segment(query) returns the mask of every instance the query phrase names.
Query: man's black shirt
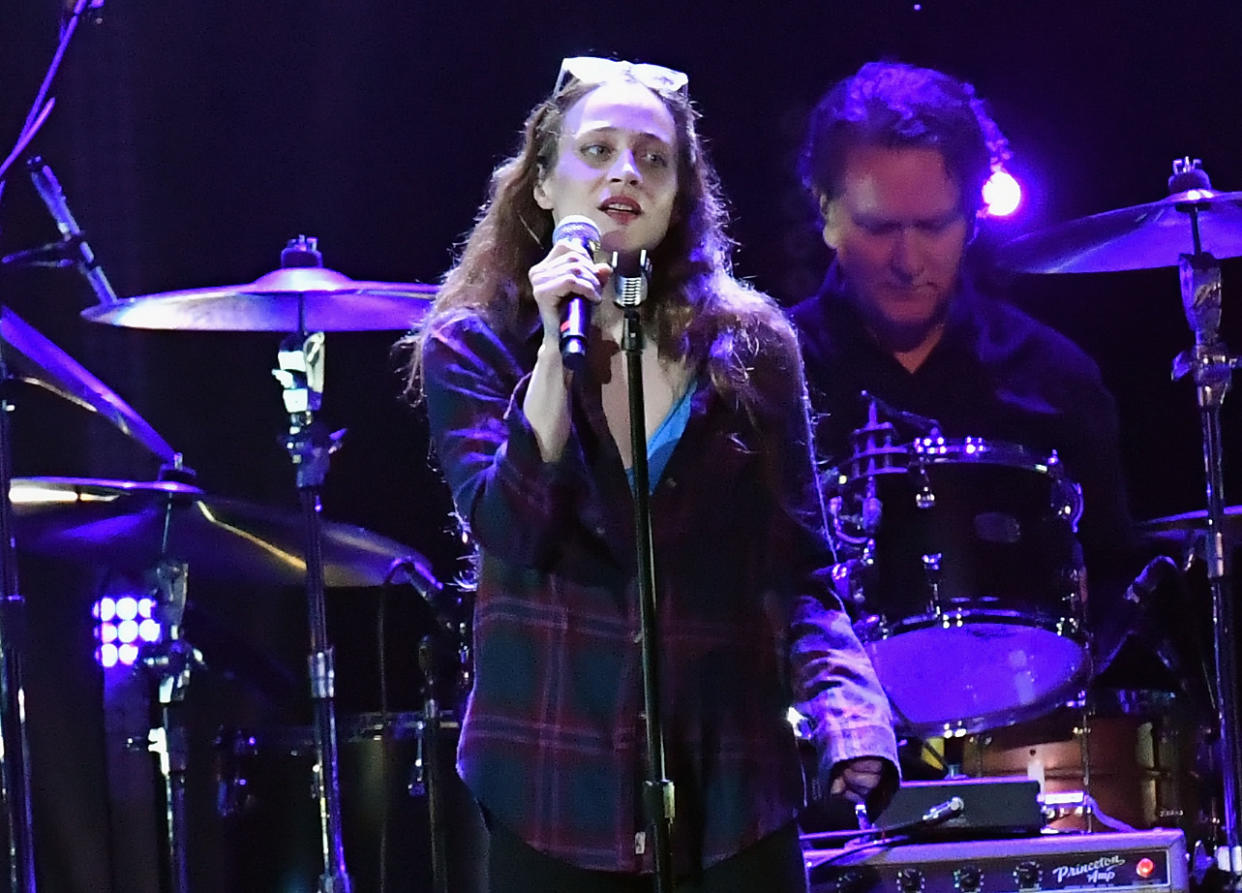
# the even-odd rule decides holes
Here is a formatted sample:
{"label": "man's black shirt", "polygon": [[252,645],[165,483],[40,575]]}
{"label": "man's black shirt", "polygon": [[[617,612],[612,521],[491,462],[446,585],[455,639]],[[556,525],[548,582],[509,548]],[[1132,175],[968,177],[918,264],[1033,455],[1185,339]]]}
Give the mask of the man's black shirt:
{"label": "man's black shirt", "polygon": [[[1057,453],[1068,476],[1082,487],[1084,509],[1079,529],[1089,580],[1089,619],[1097,655],[1111,655],[1125,632],[1128,609],[1120,597],[1135,570],[1133,532],[1126,504],[1116,405],[1094,361],[1070,340],[1010,305],[984,295],[966,282],[951,299],[943,337],[913,374],[907,370],[867,332],[847,282],[834,264],[819,292],[791,309],[791,317],[801,340],[811,403],[817,418],[818,452],[831,464],[843,463],[851,455],[850,433],[866,423],[868,404],[861,392],[872,394],[895,409],[937,420],[944,438],[978,437],[1020,445],[1038,454]],[[898,421],[899,441],[909,441],[925,432]]]}

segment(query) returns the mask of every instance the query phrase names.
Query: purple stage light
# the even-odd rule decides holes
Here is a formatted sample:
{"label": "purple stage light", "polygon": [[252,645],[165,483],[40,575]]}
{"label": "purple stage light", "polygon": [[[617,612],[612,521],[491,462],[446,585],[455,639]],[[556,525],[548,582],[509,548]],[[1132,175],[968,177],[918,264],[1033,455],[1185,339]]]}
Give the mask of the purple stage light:
{"label": "purple stage light", "polygon": [[92,607],[91,612],[95,620],[94,637],[100,644],[95,650],[96,661],[105,669],[133,666],[139,660],[141,644],[156,643],[163,639],[163,627],[155,617],[158,602],[147,595],[119,594],[101,597]]}
{"label": "purple stage light", "polygon": [[123,643],[132,643],[138,639],[139,629],[137,620],[123,620],[118,626],[118,638]]}
{"label": "purple stage light", "polygon": [[982,191],[987,217],[1008,217],[1017,211],[1022,201],[1022,187],[1012,175],[1002,168],[996,168],[983,186]]}

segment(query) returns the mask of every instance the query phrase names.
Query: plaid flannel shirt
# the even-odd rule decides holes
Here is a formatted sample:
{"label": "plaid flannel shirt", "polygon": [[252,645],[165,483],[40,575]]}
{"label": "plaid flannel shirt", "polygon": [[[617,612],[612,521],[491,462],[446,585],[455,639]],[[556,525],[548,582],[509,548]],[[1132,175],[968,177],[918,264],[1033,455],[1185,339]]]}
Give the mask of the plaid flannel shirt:
{"label": "plaid flannel shirt", "polygon": [[[511,332],[497,330],[468,312],[436,327],[424,351],[425,393],[434,446],[458,510],[481,553],[474,622],[475,681],[463,719],[457,767],[484,808],[538,850],[586,868],[631,873],[653,869],[641,794],[646,768],[632,492],[604,417],[598,383],[582,372],[572,382],[572,432],[560,460],[544,463],[521,406],[542,333],[531,313]],[[674,869],[683,874],[726,858],[791,821],[803,801],[804,775],[786,709],[793,703],[811,718],[824,773],[839,761],[875,754],[897,763],[888,701],[823,572],[833,561],[825,539],[809,447],[800,360],[795,356],[755,356],[753,376],[765,396],[757,424],[700,379],[686,427],[651,498],[666,764],[675,788]]]}

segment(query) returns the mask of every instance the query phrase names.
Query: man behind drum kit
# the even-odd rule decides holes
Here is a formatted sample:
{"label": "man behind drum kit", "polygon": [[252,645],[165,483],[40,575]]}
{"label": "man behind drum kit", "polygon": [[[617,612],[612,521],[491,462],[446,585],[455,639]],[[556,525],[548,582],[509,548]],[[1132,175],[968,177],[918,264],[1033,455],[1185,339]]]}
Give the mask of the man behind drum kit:
{"label": "man behind drum kit", "polygon": [[[1129,622],[1122,592],[1133,574],[1130,525],[1124,494],[1116,407],[1093,360],[1069,340],[1015,308],[979,292],[968,251],[983,207],[982,185],[1008,154],[1007,142],[970,85],[937,71],[897,63],[871,62],[828,90],[812,114],[800,160],[800,174],[822,214],[824,242],[836,253],[821,290],[791,310],[801,338],[813,406],[820,416],[819,447],[833,465],[851,457],[851,433],[867,424],[869,411],[895,426],[895,443],[908,443],[932,433],[933,424],[945,438],[977,437],[1017,444],[1045,457],[1056,451],[1070,479],[1082,485],[1084,510],[1078,532],[1090,578],[1089,622],[1097,671],[1117,652]],[[946,662],[977,659],[957,653],[943,656]]]}

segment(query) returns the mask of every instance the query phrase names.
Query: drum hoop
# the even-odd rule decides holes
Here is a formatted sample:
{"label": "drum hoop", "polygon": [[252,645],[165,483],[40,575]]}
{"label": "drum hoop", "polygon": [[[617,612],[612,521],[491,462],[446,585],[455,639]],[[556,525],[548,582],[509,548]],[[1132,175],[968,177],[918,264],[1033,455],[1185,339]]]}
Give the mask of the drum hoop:
{"label": "drum hoop", "polygon": [[876,616],[860,621],[855,626],[869,626],[864,642],[871,643],[899,636],[909,632],[953,626],[975,623],[987,623],[1037,629],[1041,629],[1080,644],[1086,644],[1086,637],[1080,619],[1068,614],[1036,613],[997,609],[971,609],[945,611],[939,614],[911,615],[892,621]]}
{"label": "drum hoop", "polygon": [[931,464],[950,463],[969,463],[1003,465],[1046,474],[1062,475],[1059,459],[1053,454],[1037,452],[1021,444],[978,437],[959,438],[922,438],[915,441],[908,448],[910,456],[918,461]]}

